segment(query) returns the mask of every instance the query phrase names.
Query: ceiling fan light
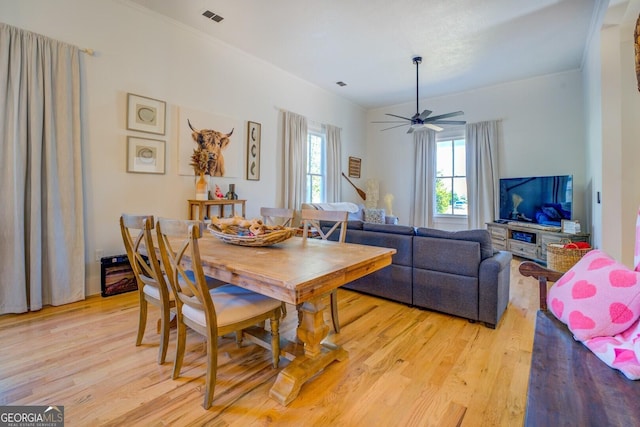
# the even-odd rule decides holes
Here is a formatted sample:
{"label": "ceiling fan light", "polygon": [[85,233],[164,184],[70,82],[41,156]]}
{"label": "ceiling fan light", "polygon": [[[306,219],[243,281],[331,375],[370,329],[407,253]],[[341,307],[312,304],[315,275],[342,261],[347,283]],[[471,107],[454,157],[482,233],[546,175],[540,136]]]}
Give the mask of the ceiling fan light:
{"label": "ceiling fan light", "polygon": [[444,130],[444,128],[438,126],[433,124],[427,123],[428,124],[424,124],[424,127],[431,129],[437,132]]}

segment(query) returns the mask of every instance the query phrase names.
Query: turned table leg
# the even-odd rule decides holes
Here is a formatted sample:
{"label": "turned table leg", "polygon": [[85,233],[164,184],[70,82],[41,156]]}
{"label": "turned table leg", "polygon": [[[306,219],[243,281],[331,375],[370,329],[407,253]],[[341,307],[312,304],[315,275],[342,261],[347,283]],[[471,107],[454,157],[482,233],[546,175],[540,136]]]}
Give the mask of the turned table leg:
{"label": "turned table leg", "polygon": [[304,356],[299,356],[294,359],[291,364],[281,371],[270,391],[270,396],[283,405],[287,405],[296,398],[302,385],[332,362],[345,360],[348,356],[347,352],[340,346],[321,342],[328,334],[330,328],[325,323],[323,317],[324,304],[321,298],[316,298],[301,304],[302,319],[297,331],[297,336],[304,344]]}

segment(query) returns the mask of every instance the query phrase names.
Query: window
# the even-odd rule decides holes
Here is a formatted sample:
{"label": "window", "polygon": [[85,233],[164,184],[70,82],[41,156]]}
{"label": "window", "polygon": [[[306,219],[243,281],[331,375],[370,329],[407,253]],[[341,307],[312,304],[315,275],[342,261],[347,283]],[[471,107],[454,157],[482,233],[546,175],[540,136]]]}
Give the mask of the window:
{"label": "window", "polygon": [[435,211],[435,215],[443,215],[466,216],[467,212],[466,159],[466,155],[465,142],[464,138],[448,138],[438,140],[436,144],[436,169],[435,192],[436,196]]}
{"label": "window", "polygon": [[309,131],[307,145],[307,169],[306,192],[306,203],[321,203],[325,201],[326,164],[325,149],[325,135],[319,132]]}

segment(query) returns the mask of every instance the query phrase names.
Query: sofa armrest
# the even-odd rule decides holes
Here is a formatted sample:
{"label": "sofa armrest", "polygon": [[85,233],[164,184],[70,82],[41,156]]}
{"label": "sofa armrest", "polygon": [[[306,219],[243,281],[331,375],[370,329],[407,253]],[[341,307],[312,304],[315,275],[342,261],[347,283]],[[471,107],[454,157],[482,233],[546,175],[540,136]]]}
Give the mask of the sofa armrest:
{"label": "sofa armrest", "polygon": [[512,257],[512,253],[505,251],[499,251],[499,252],[484,260],[480,263],[479,278],[479,320],[491,327],[495,327],[506,309],[509,299],[510,273],[510,268]]}

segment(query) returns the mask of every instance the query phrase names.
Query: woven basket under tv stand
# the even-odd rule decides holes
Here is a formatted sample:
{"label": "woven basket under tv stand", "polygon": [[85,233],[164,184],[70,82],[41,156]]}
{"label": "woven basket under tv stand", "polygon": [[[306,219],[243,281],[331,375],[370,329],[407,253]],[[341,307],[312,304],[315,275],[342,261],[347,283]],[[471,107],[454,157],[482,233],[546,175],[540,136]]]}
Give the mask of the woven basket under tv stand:
{"label": "woven basket under tv stand", "polygon": [[547,257],[547,244],[561,242],[564,240],[590,242],[590,233],[571,234],[547,229],[536,228],[527,224],[512,223],[500,223],[492,222],[486,224],[488,230],[491,236],[494,249],[510,251],[513,255],[532,260],[537,262],[546,263]]}

